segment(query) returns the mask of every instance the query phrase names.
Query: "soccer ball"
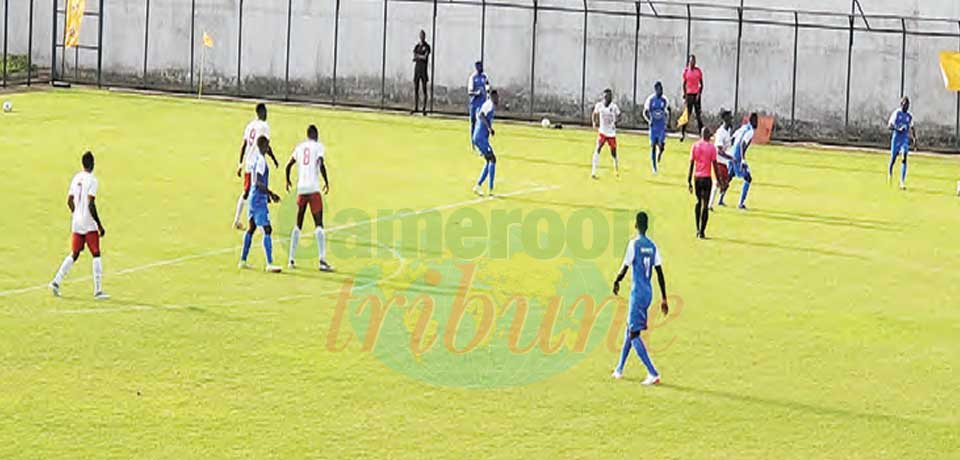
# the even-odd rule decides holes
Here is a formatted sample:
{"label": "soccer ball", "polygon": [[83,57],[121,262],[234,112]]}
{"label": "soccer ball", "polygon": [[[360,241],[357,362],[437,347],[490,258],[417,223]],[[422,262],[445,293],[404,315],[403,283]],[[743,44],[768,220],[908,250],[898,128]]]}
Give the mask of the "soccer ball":
{"label": "soccer ball", "polygon": [[541,120],[541,126],[544,128],[550,128],[551,124],[551,122],[549,119],[545,118]]}
{"label": "soccer ball", "polygon": [[8,113],[12,111],[13,107],[13,105],[11,101],[5,101],[2,106],[3,112]]}

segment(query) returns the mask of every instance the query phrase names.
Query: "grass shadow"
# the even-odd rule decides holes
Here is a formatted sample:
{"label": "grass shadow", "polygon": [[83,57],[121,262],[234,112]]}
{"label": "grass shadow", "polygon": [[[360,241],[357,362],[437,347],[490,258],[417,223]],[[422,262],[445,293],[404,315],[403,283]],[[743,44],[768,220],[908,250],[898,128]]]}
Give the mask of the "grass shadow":
{"label": "grass shadow", "polygon": [[710,240],[716,242],[727,243],[740,246],[781,250],[806,254],[817,254],[826,256],[847,258],[861,260],[868,260],[868,258],[857,254],[847,253],[832,250],[810,247],[794,246],[776,243],[756,241],[749,241],[731,238],[711,236]]}

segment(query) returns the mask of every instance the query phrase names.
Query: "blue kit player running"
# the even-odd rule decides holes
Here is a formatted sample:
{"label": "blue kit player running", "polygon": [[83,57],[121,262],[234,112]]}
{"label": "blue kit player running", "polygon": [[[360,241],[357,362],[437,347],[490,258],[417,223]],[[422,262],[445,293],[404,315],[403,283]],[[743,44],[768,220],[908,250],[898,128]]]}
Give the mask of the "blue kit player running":
{"label": "blue kit player running", "polygon": [[477,113],[488,99],[488,93],[489,81],[484,71],[482,60],[475,63],[475,71],[469,78],[467,85],[469,100],[470,134],[472,139],[476,129],[476,117]]}
{"label": "blue kit player running", "polygon": [[889,120],[888,127],[892,132],[891,149],[891,156],[888,168],[888,184],[892,179],[893,169],[898,157],[902,154],[902,161],[900,183],[901,190],[905,190],[905,180],[907,172],[907,159],[910,149],[911,142],[915,143],[915,134],[912,115],[909,111],[910,107],[910,99],[906,96],[901,99],[901,106],[899,110],[894,111]]}
{"label": "blue kit player running", "polygon": [[[752,176],[746,161],[746,154],[752,143],[756,129],[758,125],[758,113],[752,113],[749,118],[749,122],[740,127],[733,135],[732,157],[728,165],[730,180],[737,177],[742,178],[744,182],[738,206],[739,209],[746,209],[745,203],[752,181]],[[720,198],[720,204],[723,205],[725,195],[727,191],[722,191]]]}
{"label": "blue kit player running", "polygon": [[661,310],[664,315],[668,314],[669,309],[666,297],[665,279],[662,269],[661,258],[658,248],[646,235],[648,224],[648,215],[642,211],[636,215],[636,228],[639,235],[628,244],[622,267],[613,286],[613,295],[619,295],[620,285],[628,270],[632,270],[632,287],[630,292],[628,325],[626,329],[625,338],[618,364],[612,375],[616,379],[622,379],[624,366],[632,348],[634,349],[647,370],[647,377],[643,380],[642,385],[654,385],[660,383],[660,375],[654,366],[641,337],[641,332],[647,329],[647,314],[653,295],[651,283],[653,269],[656,269],[661,297]]}
{"label": "blue kit player running", "polygon": [[667,131],[667,126],[670,115],[669,101],[663,94],[663,88],[662,83],[658,81],[654,86],[655,92],[648,97],[644,105],[643,115],[650,127],[651,159],[654,174],[658,173],[658,166],[661,160],[665,147],[665,143]]}
{"label": "blue kit player running", "polygon": [[489,176],[489,189],[488,196],[492,198],[493,194],[496,166],[496,157],[489,141],[489,137],[494,136],[495,132],[493,128],[494,114],[499,102],[498,92],[495,89],[489,92],[489,98],[478,111],[476,115],[476,127],[473,133],[472,140],[473,145],[479,152],[484,157],[485,163],[480,176],[476,184],[473,189],[477,195],[483,195],[482,188],[483,184]]}
{"label": "blue kit player running", "polygon": [[237,267],[243,269],[248,268],[247,259],[252,243],[252,239],[257,227],[261,227],[264,233],[263,244],[267,263],[265,267],[266,272],[277,273],[281,272],[281,267],[273,265],[272,248],[272,228],[269,217],[268,204],[272,202],[280,202],[280,197],[269,189],[269,171],[264,152],[271,152],[269,141],[264,135],[257,139],[256,158],[253,163],[252,173],[253,185],[250,195],[248,230],[244,233],[241,259]]}

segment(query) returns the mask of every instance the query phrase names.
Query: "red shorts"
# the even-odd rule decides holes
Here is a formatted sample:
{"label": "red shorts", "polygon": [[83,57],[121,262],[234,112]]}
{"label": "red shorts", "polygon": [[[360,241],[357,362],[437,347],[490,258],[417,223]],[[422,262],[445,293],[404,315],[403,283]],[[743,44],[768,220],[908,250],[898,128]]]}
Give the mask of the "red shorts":
{"label": "red shorts", "polygon": [[598,136],[598,148],[602,148],[606,144],[612,149],[617,149],[617,141],[615,136],[611,137],[600,133]]}
{"label": "red shorts", "polygon": [[718,162],[718,167],[716,172],[718,181],[718,187],[723,190],[725,190],[729,184],[730,180],[728,168],[726,164]]}
{"label": "red shorts", "polygon": [[88,247],[91,253],[96,254],[100,252],[99,240],[100,240],[99,232],[93,231],[85,234],[73,233],[71,241],[72,252],[77,253],[81,252],[84,248],[84,246]]}
{"label": "red shorts", "polygon": [[311,210],[311,214],[315,214],[323,210],[323,204],[321,194],[317,192],[313,192],[315,193],[303,194],[298,195],[297,204],[298,208],[302,208],[309,204]]}
{"label": "red shorts", "polygon": [[245,172],[243,175],[243,191],[245,192],[249,192],[251,185],[251,174]]}

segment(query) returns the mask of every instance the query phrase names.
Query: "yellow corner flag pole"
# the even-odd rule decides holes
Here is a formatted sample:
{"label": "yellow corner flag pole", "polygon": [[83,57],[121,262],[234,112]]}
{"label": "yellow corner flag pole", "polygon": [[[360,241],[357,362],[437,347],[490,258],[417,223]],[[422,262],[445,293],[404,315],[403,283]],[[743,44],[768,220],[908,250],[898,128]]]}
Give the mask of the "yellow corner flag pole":
{"label": "yellow corner flag pole", "polygon": [[204,75],[206,49],[214,47],[214,41],[212,37],[206,32],[204,32],[202,40],[203,44],[201,55],[201,66],[199,76],[198,99],[202,98]]}

